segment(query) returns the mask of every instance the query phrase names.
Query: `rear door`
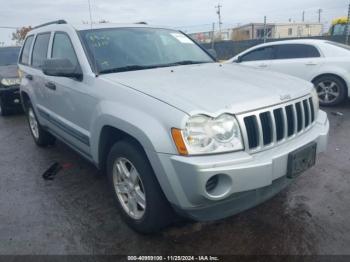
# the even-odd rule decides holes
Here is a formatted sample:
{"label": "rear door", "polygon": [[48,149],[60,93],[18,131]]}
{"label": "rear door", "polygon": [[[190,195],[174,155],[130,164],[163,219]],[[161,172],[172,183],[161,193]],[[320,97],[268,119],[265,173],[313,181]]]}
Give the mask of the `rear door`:
{"label": "rear door", "polygon": [[241,64],[257,68],[266,69],[270,69],[270,67],[273,57],[273,49],[271,46],[268,46],[264,47],[258,48],[242,55],[239,59]]}
{"label": "rear door", "polygon": [[271,70],[291,75],[310,81],[315,72],[321,65],[323,60],[319,51],[315,46],[307,44],[285,44],[281,45],[274,45],[275,53],[275,58],[271,64],[270,67]]}
{"label": "rear door", "polygon": [[45,111],[48,105],[47,94],[45,87],[45,77],[42,71],[42,66],[45,59],[47,59],[48,50],[51,34],[49,31],[44,33],[40,33],[34,36],[29,36],[26,41],[21,55],[20,60],[21,67],[23,74],[22,86],[29,90],[34,108],[41,124],[43,125],[47,125],[47,123],[42,117],[41,111]]}

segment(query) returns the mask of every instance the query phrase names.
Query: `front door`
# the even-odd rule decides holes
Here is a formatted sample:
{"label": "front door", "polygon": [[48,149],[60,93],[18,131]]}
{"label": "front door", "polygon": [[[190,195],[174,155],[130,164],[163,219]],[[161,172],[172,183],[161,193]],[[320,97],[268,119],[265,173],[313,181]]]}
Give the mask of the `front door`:
{"label": "front door", "polygon": [[265,47],[264,47],[253,50],[247,53],[242,55],[239,59],[239,61],[241,64],[256,68],[264,69],[269,70],[273,57],[273,48],[269,46]]}
{"label": "front door", "polygon": [[[46,86],[49,93],[49,104],[48,111],[52,129],[55,134],[89,158],[90,156],[90,132],[92,115],[96,107],[97,100],[91,93],[91,85],[86,85],[86,78],[82,80],[66,77],[46,76]],[[53,37],[51,53],[50,57],[53,59],[57,58],[64,59],[69,59],[72,64],[79,67],[79,62],[72,43],[68,34],[63,32],[55,32]]]}

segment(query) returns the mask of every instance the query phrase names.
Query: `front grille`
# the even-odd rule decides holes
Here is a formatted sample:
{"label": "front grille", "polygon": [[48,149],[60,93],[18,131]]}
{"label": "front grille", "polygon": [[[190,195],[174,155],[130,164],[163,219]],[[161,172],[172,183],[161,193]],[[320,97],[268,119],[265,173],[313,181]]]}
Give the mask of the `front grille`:
{"label": "front grille", "polygon": [[251,113],[247,113],[243,115],[238,116],[240,122],[243,130],[243,135],[245,139],[246,148],[252,151],[258,151],[268,147],[292,138],[302,133],[311,127],[315,120],[315,110],[313,106],[312,97],[297,100],[287,104],[281,105]]}

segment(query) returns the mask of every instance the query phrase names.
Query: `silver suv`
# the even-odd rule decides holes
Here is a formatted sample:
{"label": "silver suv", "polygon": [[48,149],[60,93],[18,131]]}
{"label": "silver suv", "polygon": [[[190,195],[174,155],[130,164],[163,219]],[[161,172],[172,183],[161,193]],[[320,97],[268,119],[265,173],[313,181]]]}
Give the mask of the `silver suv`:
{"label": "silver suv", "polygon": [[177,214],[199,221],[216,220],[232,215],[252,207],[270,198],[291,182],[301,173],[315,164],[316,154],[326,149],[329,126],[327,115],[319,110],[317,93],[310,83],[292,77],[237,65],[232,71],[232,65],[216,63],[208,53],[184,34],[178,31],[135,24],[127,25],[102,24],[93,26],[83,25],[74,27],[61,20],[35,28],[27,36],[19,58],[21,81],[20,93],[34,140],[38,146],[49,146],[58,138],[107,173],[116,202],[125,221],[135,230],[145,233],[154,232],[169,224]]}

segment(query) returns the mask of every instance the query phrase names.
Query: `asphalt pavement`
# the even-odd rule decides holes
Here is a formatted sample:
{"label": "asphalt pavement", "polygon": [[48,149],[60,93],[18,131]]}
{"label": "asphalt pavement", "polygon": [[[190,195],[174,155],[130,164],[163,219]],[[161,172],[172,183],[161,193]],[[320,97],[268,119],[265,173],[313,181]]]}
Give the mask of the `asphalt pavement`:
{"label": "asphalt pavement", "polygon": [[[0,254],[127,254],[131,255],[160,254],[190,255],[209,254],[215,255],[234,254],[350,254],[350,102],[339,107],[327,109],[331,125],[329,145],[327,152],[319,156],[316,166],[303,174],[290,186],[272,199],[257,207],[232,217],[219,221],[208,223],[185,223],[171,227],[163,232],[152,236],[142,236],[129,229],[121,220],[120,214],[115,207],[105,177],[98,174],[98,170],[65,145],[59,142],[53,147],[45,149],[37,148],[31,138],[25,117],[19,114],[4,118],[0,116]],[[58,173],[54,180],[43,180],[42,173],[56,161],[64,165],[65,169]]]}

